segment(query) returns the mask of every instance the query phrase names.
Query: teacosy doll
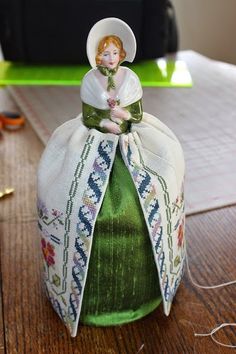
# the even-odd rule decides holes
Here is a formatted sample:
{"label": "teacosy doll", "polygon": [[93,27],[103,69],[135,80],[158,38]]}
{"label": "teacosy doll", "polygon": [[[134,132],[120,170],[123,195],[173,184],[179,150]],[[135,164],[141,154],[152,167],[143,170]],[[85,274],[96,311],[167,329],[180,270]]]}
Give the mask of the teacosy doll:
{"label": "teacosy doll", "polygon": [[85,324],[101,326],[123,324],[141,318],[155,309],[162,300],[165,314],[169,314],[172,301],[182,276],[185,254],[184,231],[184,210],[183,189],[184,163],[182,149],[175,135],[155,117],[142,111],[142,89],[137,75],[129,69],[119,65],[124,61],[133,61],[136,50],[136,42],[132,31],[126,23],[116,18],[106,18],[96,23],[90,31],[87,42],[87,55],[92,68],[85,76],[81,86],[81,97],[84,111],[78,117],[65,123],[54,132],[41,158],[38,174],[38,198],[39,226],[42,237],[42,249],[44,257],[45,281],[48,296],[54,308],[69,330],[72,336],[76,336],[79,320]]}

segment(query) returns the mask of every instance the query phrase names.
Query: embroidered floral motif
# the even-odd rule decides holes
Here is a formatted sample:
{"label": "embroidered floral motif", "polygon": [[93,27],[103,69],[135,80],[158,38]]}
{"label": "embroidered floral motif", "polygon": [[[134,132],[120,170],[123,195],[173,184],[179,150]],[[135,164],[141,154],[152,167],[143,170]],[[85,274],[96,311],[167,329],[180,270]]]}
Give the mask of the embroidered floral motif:
{"label": "embroidered floral motif", "polygon": [[60,278],[57,274],[54,274],[52,278],[53,284],[58,287],[58,285],[59,287],[61,283]]}
{"label": "embroidered floral motif", "polygon": [[46,262],[48,266],[51,266],[55,264],[54,255],[55,257],[54,246],[49,242],[48,242],[43,238],[42,237],[41,243],[43,255]]}
{"label": "embroidered floral motif", "polygon": [[180,256],[178,254],[175,258],[174,262],[174,266],[177,267],[181,262]]}
{"label": "embroidered floral motif", "polygon": [[41,219],[44,216],[48,216],[48,212],[49,213],[47,208],[46,207],[45,203],[43,203],[39,198],[37,204],[38,214]]}
{"label": "embroidered floral motif", "polygon": [[181,221],[183,222],[179,225],[178,232],[178,246],[179,248],[183,246],[184,238],[184,220]]}
{"label": "embroidered floral motif", "polygon": [[184,193],[182,192],[180,196],[177,197],[175,202],[173,203],[172,204],[173,208],[172,211],[173,215],[175,212],[176,216],[178,213],[182,208],[184,201]]}
{"label": "embroidered floral motif", "polygon": [[[51,209],[51,211],[49,211],[44,202],[39,199],[38,200],[37,207],[38,211],[38,215],[44,224],[48,226],[52,224],[53,227],[57,229],[59,225],[64,225],[64,222],[62,218],[63,214],[63,213],[56,209]],[[39,225],[40,229],[42,229],[42,227],[43,226]]]}

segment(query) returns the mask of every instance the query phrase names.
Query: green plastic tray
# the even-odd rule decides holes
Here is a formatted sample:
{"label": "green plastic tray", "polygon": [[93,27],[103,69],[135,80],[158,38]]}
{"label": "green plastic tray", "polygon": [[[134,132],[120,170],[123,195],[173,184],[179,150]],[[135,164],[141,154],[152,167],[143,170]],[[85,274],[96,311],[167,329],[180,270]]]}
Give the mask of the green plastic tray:
{"label": "green plastic tray", "polygon": [[[79,86],[83,77],[90,67],[85,65],[58,66],[40,65],[30,65],[1,61],[0,64],[0,85],[52,85],[75,86]],[[183,60],[163,59],[159,59],[155,60],[150,60],[141,62],[137,64],[126,65],[136,72],[140,79],[142,86],[157,87],[192,87],[192,80],[186,64]]]}

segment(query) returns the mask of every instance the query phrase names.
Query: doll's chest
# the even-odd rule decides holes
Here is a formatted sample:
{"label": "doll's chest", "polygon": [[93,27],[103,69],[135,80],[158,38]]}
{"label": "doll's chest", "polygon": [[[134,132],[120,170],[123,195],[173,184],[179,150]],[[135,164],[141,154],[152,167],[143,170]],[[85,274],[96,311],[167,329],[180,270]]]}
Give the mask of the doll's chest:
{"label": "doll's chest", "polygon": [[109,80],[108,76],[106,76],[102,75],[98,70],[96,73],[96,77],[100,85],[101,89],[101,91],[105,92],[110,98],[115,99],[119,98],[119,95],[122,89],[123,83],[124,85],[125,75],[125,71],[121,69],[113,76],[112,77],[113,82],[115,87],[110,89],[108,89],[109,85]]}

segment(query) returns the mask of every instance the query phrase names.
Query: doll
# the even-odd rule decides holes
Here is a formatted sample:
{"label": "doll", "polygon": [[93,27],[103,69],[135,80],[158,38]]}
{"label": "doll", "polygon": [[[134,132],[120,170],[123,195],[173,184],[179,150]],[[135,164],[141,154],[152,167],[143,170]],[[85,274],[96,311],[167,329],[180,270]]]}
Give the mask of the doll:
{"label": "doll", "polygon": [[124,324],[142,317],[154,310],[162,301],[165,314],[169,314],[172,301],[182,276],[185,256],[184,227],[184,204],[183,191],[184,163],[182,149],[175,135],[155,117],[142,111],[142,89],[137,75],[129,69],[119,64],[125,61],[133,62],[136,50],[136,42],[133,32],[126,23],[116,18],[107,18],[96,23],[89,33],[87,43],[87,55],[92,68],[84,77],[81,86],[82,114],[59,127],[53,134],[41,158],[38,174],[38,202],[39,228],[41,233],[45,280],[47,294],[54,308],[69,330],[72,336],[76,336],[79,320],[84,324],[102,326]]}

